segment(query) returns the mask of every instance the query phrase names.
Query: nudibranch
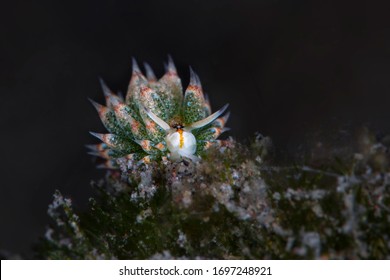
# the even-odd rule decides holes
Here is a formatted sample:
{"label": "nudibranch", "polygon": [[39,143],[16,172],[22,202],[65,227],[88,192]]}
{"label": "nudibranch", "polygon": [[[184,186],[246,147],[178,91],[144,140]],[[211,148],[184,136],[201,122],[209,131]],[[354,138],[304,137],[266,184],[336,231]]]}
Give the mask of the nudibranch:
{"label": "nudibranch", "polygon": [[106,102],[106,107],[91,100],[98,113],[103,124],[109,133],[105,134],[91,132],[92,135],[100,139],[103,143],[92,145],[87,145],[92,155],[100,157],[106,160],[100,167],[117,169],[116,158],[124,158],[147,164],[153,161],[166,160],[176,161],[185,158],[195,161],[199,160],[200,153],[212,146],[222,146],[222,141],[216,139],[226,130],[225,125],[229,117],[229,112],[225,113],[228,103],[212,115],[209,99],[204,93],[198,76],[190,67],[190,82],[183,95],[182,85],[174,64],[170,56],[165,66],[166,72],[158,81],[150,66],[144,63],[146,77],[141,71],[134,58],[132,64],[132,75],[125,98],[120,94],[114,94],[101,79],[100,80]]}

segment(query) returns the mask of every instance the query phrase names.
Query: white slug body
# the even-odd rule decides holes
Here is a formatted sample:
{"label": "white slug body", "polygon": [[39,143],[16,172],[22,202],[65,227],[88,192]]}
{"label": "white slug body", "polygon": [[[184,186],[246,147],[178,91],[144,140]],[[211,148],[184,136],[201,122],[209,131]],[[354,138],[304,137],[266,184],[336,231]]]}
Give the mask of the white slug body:
{"label": "white slug body", "polygon": [[169,133],[166,137],[167,146],[170,152],[170,158],[173,160],[177,160],[181,157],[187,157],[193,159],[198,158],[194,155],[196,151],[196,139],[194,135],[190,132],[185,131],[181,129],[177,129],[177,131]]}

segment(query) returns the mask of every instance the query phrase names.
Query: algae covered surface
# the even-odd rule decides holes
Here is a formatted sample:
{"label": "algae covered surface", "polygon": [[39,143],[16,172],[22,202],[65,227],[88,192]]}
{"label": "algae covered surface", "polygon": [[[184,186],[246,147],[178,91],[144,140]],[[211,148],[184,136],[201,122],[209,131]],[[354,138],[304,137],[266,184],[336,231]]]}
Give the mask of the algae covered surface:
{"label": "algae covered surface", "polygon": [[228,146],[210,149],[202,155],[202,160],[198,162],[187,160],[175,162],[166,161],[139,166],[124,158],[117,161],[122,170],[108,171],[105,179],[92,183],[97,195],[90,199],[88,210],[81,212],[75,210],[70,199],[58,192],[54,193],[54,199],[48,210],[52,223],[36,249],[37,257],[51,259],[390,259],[390,200],[389,137],[375,138],[366,128],[349,140],[335,147],[318,141],[299,158],[288,163],[276,160],[271,139],[259,135],[249,143],[241,144],[231,139]]}

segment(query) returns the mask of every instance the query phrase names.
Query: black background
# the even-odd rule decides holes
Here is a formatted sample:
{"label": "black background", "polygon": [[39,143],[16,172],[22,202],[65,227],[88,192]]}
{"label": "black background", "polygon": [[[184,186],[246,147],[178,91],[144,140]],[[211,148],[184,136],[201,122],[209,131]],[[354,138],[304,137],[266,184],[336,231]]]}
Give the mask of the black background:
{"label": "black background", "polygon": [[198,72],[215,110],[230,102],[232,135],[243,140],[258,132],[271,136],[279,150],[290,150],[305,137],[305,133],[318,129],[326,129],[336,123],[359,125],[367,122],[380,133],[390,132],[390,79],[390,28],[389,11],[385,5],[371,1],[278,1],[274,0],[206,1],[183,0],[171,1],[95,1],[65,1],[13,1],[1,6],[0,43],[0,115],[1,127],[0,248],[15,253],[31,256],[31,244],[44,233],[48,218],[45,212],[56,188],[73,198],[77,207],[83,207],[92,191],[89,185],[90,180],[100,178],[104,173],[96,170],[83,145],[97,142],[88,134],[88,130],[104,132],[97,115],[87,97],[103,102],[97,76],[103,77],[112,89],[125,91],[131,72],[131,56],[150,63],[158,75],[163,75],[163,62],[168,54],[172,54],[185,87],[188,82],[189,64]]}

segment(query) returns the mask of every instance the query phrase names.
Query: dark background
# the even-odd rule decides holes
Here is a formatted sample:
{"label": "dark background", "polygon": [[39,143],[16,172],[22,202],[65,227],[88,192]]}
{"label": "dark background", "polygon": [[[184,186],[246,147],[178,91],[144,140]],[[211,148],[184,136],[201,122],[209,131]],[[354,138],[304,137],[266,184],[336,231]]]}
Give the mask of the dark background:
{"label": "dark background", "polygon": [[368,122],[378,133],[388,133],[390,129],[390,21],[387,6],[371,1],[283,1],[269,0],[247,1],[183,1],[95,1],[66,1],[14,1],[1,6],[0,43],[0,115],[1,127],[0,248],[27,257],[31,256],[31,245],[45,232],[45,226],[49,221],[46,210],[55,189],[73,198],[77,207],[82,208],[91,194],[90,180],[102,177],[104,173],[95,169],[92,159],[86,155],[84,144],[97,142],[88,134],[89,130],[103,132],[98,116],[88,101],[87,97],[103,102],[97,76],[103,77],[112,89],[125,91],[131,72],[131,56],[150,63],[158,75],[163,75],[163,62],[168,54],[172,54],[185,87],[188,81],[190,64],[198,74],[216,110],[229,101],[232,114],[229,123],[234,137],[244,140],[258,131],[272,137],[279,151],[288,151],[305,138],[306,133],[319,129],[327,129],[337,122],[356,126]]}

